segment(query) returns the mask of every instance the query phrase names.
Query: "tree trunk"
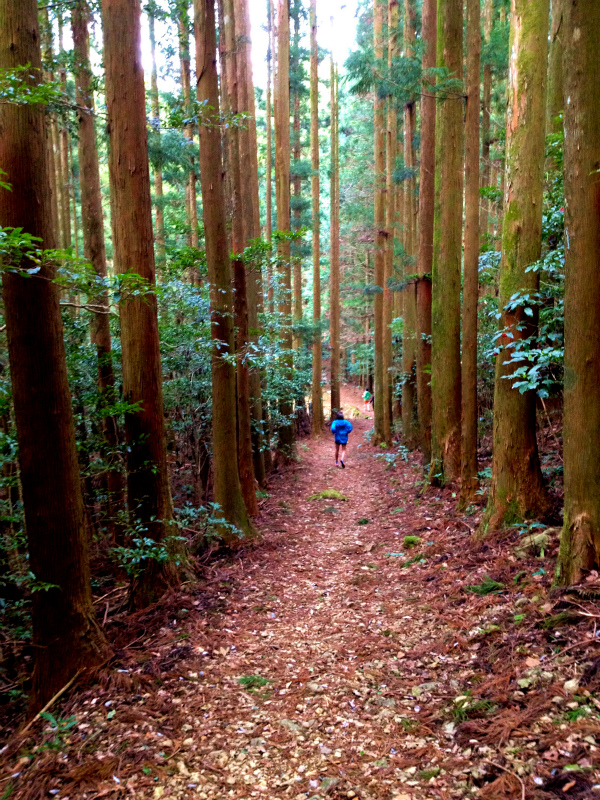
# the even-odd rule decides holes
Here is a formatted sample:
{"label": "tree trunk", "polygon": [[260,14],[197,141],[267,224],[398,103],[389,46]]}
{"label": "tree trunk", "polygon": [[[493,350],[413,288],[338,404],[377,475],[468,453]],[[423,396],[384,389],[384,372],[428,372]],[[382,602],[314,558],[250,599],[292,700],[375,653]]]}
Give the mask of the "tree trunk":
{"label": "tree trunk", "polygon": [[[460,92],[452,90],[440,101],[436,129],[434,244],[432,275],[432,451],[431,478],[435,483],[456,480],[460,475],[461,404],[460,313],[462,234],[463,122],[463,98]],[[446,68],[454,79],[462,79],[463,25],[462,0],[438,0],[438,23],[437,64],[439,68]]]}
{"label": "tree trunk", "polygon": [[324,423],[321,380],[322,376],[321,302],[320,245],[320,191],[319,168],[320,163],[319,148],[319,121],[318,117],[319,105],[317,24],[316,9],[316,0],[311,0],[310,13],[311,41],[310,77],[311,129],[311,155],[312,237],[313,289],[313,323],[314,327],[312,353],[312,425],[313,435],[320,436],[322,432]]}
{"label": "tree trunk", "polygon": [[[268,37],[267,70],[266,117],[266,152],[266,239],[270,243],[272,239],[272,165],[273,161],[272,146],[272,92],[274,55],[273,30],[274,0],[267,0],[267,25]],[[267,263],[267,290],[268,310],[270,314],[274,314],[274,297],[272,281],[271,262],[270,259]]]}
{"label": "tree trunk", "polygon": [[[397,120],[398,108],[391,93],[387,99],[386,149],[386,218],[385,257],[383,287],[383,317],[384,323],[383,346],[383,428],[385,441],[389,446],[392,442],[392,426],[393,378],[392,369],[393,357],[391,324],[393,319],[394,295],[389,285],[394,273],[394,252],[396,232],[397,194],[394,173],[396,164],[398,131]],[[391,72],[393,60],[397,53],[398,21],[399,14],[398,0],[388,0],[388,68]]]}
{"label": "tree trunk", "polygon": [[[246,179],[242,183],[242,200],[244,220],[244,246],[261,237],[255,95],[252,68],[251,33],[249,6],[247,0],[235,0],[235,21],[238,52],[237,64],[240,75],[238,83],[238,105],[241,112],[247,115],[246,125],[240,129],[240,157]],[[261,375],[258,369],[250,367],[250,399],[251,403],[254,474],[259,485],[264,487],[266,483],[266,470],[264,453]],[[256,346],[262,328],[259,315],[263,308],[263,291],[260,261],[246,263],[246,275],[248,306],[249,341]]]}
{"label": "tree trunk", "polygon": [[[163,196],[163,180],[161,167],[157,166],[154,170],[155,220],[156,246],[156,262],[159,275],[163,272],[166,263],[166,245],[164,223]],[[156,54],[155,23],[154,13],[149,4],[147,13],[152,66],[150,96],[152,119],[152,124],[158,137],[160,137],[160,108],[158,86]]]}
{"label": "tree trunk", "polygon": [[[482,142],[481,165],[481,187],[486,187],[490,185],[491,166],[490,161],[490,144],[491,128],[490,124],[492,79],[492,65],[485,60],[483,67],[483,85],[481,115],[481,136]],[[484,0],[484,36],[486,45],[489,45],[493,24],[493,15],[494,11],[493,0]],[[487,234],[490,220],[491,202],[482,198],[480,212],[480,229],[482,233]]]}
{"label": "tree trunk", "polygon": [[335,419],[336,412],[341,410],[340,387],[340,278],[339,255],[339,216],[338,177],[339,164],[338,157],[338,139],[337,120],[338,108],[336,68],[331,54],[330,73],[330,94],[331,114],[330,129],[331,151],[330,190],[330,331],[331,353],[330,377],[331,395],[331,418]]}
{"label": "tree trunk", "polygon": [[[60,242],[61,236],[58,212],[58,193],[54,144],[54,132],[56,128],[56,120],[54,115],[49,115],[49,124],[45,125],[47,141],[49,176],[49,182],[51,194],[51,202],[53,227]],[[43,63],[52,64],[54,60],[53,49],[53,29],[49,19],[48,8],[40,9],[40,28]],[[49,82],[54,81],[54,73],[50,70],[44,70],[44,81]]]}
{"label": "tree trunk", "polygon": [[[69,155],[69,132],[64,123],[59,132],[59,170],[61,191],[60,192],[62,229],[63,238],[59,245],[65,250],[72,245],[71,232],[70,194]],[[58,11],[59,52],[61,59],[64,59],[63,30],[63,20],[62,11]],[[67,91],[67,75],[65,67],[61,66],[59,73],[59,79],[65,102],[69,102]]]}
{"label": "tree trunk", "polygon": [[[30,714],[36,712],[79,671],[98,664],[107,655],[108,645],[95,618],[92,604],[86,530],[59,300],[59,290],[53,282],[56,266],[45,262],[37,278],[27,278],[4,270],[2,285],[29,554],[29,568],[41,588],[33,593],[32,606],[34,667],[29,703]],[[45,110],[41,105],[0,105],[0,161],[13,191],[0,191],[0,226],[17,227],[41,239],[42,248],[56,248],[49,181]],[[29,63],[34,71],[42,69],[36,0],[0,0],[0,69],[7,70]]]}
{"label": "tree trunk", "polygon": [[248,517],[241,490],[237,464],[232,448],[236,438],[235,367],[223,357],[234,352],[233,335],[231,273],[224,206],[221,137],[219,126],[219,95],[217,71],[217,52],[214,3],[210,0],[194,0],[196,52],[197,99],[206,109],[206,117],[199,126],[200,142],[200,168],[208,275],[211,288],[211,333],[214,344],[212,353],[214,497],[226,522],[236,527],[239,531],[223,528],[222,534],[226,542],[231,545],[254,532]]}
{"label": "tree trunk", "polygon": [[462,430],[461,453],[461,483],[460,504],[463,508],[473,501],[478,487],[477,438],[477,317],[479,292],[478,279],[479,239],[479,144],[481,36],[480,23],[480,0],[466,0],[467,26],[466,32],[467,74],[467,90],[465,162],[465,222],[464,245],[462,360]]}
{"label": "tree trunk", "polygon": [[565,87],[568,100],[565,106],[565,223],[566,237],[565,264],[565,359],[564,416],[564,483],[565,489],[564,524],[556,577],[562,585],[580,582],[588,571],[600,568],[600,451],[597,444],[600,439],[600,340],[597,334],[600,322],[600,183],[598,179],[600,144],[600,40],[600,5],[594,1],[564,0]]}
{"label": "tree trunk", "polygon": [[[417,304],[417,347],[416,356],[418,415],[421,448],[427,464],[431,459],[431,387],[430,383],[431,353],[431,278],[433,254],[435,149],[436,100],[432,90],[436,78],[426,73],[423,83],[423,94],[421,104],[420,171],[419,190],[419,214]],[[436,0],[423,0],[422,35],[425,48],[423,52],[423,71],[430,70],[436,66],[436,51],[437,9]]]}
{"label": "tree trunk", "polygon": [[[296,74],[294,83],[293,102],[293,161],[294,165],[293,190],[295,205],[293,213],[294,221],[293,230],[298,231],[301,226],[301,212],[298,204],[301,196],[301,179],[296,170],[302,156],[301,143],[300,94]],[[298,350],[301,345],[300,328],[302,324],[303,313],[302,304],[302,258],[299,252],[300,244],[296,242],[293,246],[293,315],[294,331],[293,344],[294,350]],[[294,25],[294,48],[295,56],[293,68],[296,72],[300,65],[300,11],[299,4],[295,4],[293,17]],[[302,396],[298,399],[299,403],[304,404],[304,397]]]}
{"label": "tree trunk", "polygon": [[[189,23],[187,1],[186,0],[180,10],[178,23],[181,73],[181,81],[183,93],[185,122],[184,129],[184,136],[189,144],[190,152],[189,158],[191,163],[186,190],[187,194],[188,223],[190,232],[189,243],[191,247],[198,248],[198,224],[197,205],[196,176],[192,151],[194,134],[193,111],[191,100],[190,72]],[[191,282],[196,282],[194,275]]]}
{"label": "tree trunk", "polygon": [[[384,306],[383,298],[385,271],[385,191],[386,187],[385,166],[385,103],[376,90],[374,102],[374,158],[375,180],[374,219],[375,274],[374,279],[376,290],[374,297],[375,323],[374,345],[375,353],[374,376],[375,380],[374,401],[374,431],[372,439],[373,445],[386,441],[384,422],[384,365],[383,354],[385,331]],[[382,0],[374,0],[374,49],[376,62],[382,66],[383,52],[383,9]]]}
{"label": "tree trunk", "polygon": [[560,118],[564,108],[563,56],[565,51],[564,28],[563,18],[564,14],[563,8],[564,0],[551,0],[551,27],[548,63],[548,88],[547,92],[546,127],[546,133],[557,133],[562,130],[563,124]]}
{"label": "tree trunk", "polygon": [[[72,11],[72,32],[74,45],[76,89],[79,129],[79,167],[84,253],[99,279],[106,279],[107,273],[99,161],[95,135],[94,108],[88,26],[91,12],[87,0],[78,0]],[[104,405],[112,405],[116,400],[111,344],[108,291],[104,290],[91,299],[97,310],[93,315],[90,332],[92,344],[96,347],[98,376],[97,381],[98,390]],[[103,438],[106,445],[108,462],[114,468],[109,468],[106,473],[108,527],[113,539],[120,541],[121,528],[116,523],[116,514],[124,507],[124,490],[123,479],[116,451],[119,442],[118,423],[116,416],[108,415],[102,421]]]}
{"label": "tree trunk", "polygon": [[[290,45],[288,0],[278,0],[277,33],[277,64],[276,87],[275,128],[275,164],[277,219],[277,226],[280,232],[290,232],[290,101],[289,78]],[[278,307],[281,323],[281,341],[284,352],[282,359],[284,381],[289,385],[284,391],[291,394],[291,385],[293,369],[292,352],[291,249],[289,240],[284,240],[278,246],[280,280],[280,297]],[[287,458],[291,456],[294,443],[293,405],[290,397],[280,398],[280,412],[286,420],[279,430],[279,443],[281,452]]]}
{"label": "tree trunk", "polygon": [[[527,0],[512,0],[510,47],[511,56],[508,82],[507,151],[505,210],[500,271],[499,309],[501,313],[500,328],[506,332],[498,343],[516,342],[533,334],[538,324],[534,306],[531,318],[525,315],[522,307],[510,312],[504,309],[515,293],[539,291],[539,273],[526,271],[528,267],[539,259],[541,249],[543,170],[544,165],[548,0],[532,3]],[[521,394],[506,377],[514,372],[514,365],[505,363],[513,350],[501,348],[497,357],[494,403],[493,470],[488,506],[482,522],[481,533],[547,513],[549,504],[541,473],[536,437],[536,393],[532,391]]]}
{"label": "tree trunk", "polygon": [[[104,59],[106,72],[106,96],[110,139],[109,156],[115,272],[120,275],[137,274],[152,288],[155,284],[155,275],[144,83],[140,46],[140,0],[103,0]],[[123,385],[124,401],[139,406],[140,411],[131,411],[125,415],[125,431],[128,448],[128,507],[132,520],[140,520],[153,540],[164,545],[173,554],[173,543],[165,540],[175,535],[167,463],[156,295],[123,299],[120,309]],[[132,583],[130,600],[134,607],[142,607],[158,599],[167,588],[178,582],[178,570],[173,559],[162,561],[147,559],[143,571]]]}
{"label": "tree trunk", "polygon": [[[402,405],[403,438],[407,447],[412,448],[416,445],[416,432],[414,423],[416,392],[415,378],[417,311],[416,282],[408,277],[415,271],[412,262],[416,250],[415,237],[415,215],[416,187],[414,177],[408,177],[404,183],[404,250],[407,257],[404,279],[408,282],[403,292],[403,327],[402,360],[403,364]],[[406,169],[414,170],[416,162],[414,146],[414,139],[416,127],[416,113],[415,102],[413,98],[404,106],[404,160]],[[405,56],[410,57],[414,56],[415,24],[415,12],[412,0],[405,0],[404,41]]]}

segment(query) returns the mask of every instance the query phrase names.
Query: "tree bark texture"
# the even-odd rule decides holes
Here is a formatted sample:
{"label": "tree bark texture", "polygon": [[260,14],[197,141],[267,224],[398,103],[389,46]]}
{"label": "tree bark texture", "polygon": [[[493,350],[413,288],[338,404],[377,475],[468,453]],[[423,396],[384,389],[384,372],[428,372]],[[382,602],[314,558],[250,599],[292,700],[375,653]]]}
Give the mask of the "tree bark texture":
{"label": "tree bark texture", "polygon": [[234,351],[233,330],[232,276],[227,237],[223,188],[224,175],[222,167],[221,132],[217,123],[219,119],[219,94],[217,70],[217,52],[214,4],[212,0],[194,0],[196,52],[197,98],[206,110],[208,124],[200,124],[200,167],[206,251],[211,295],[211,333],[213,341],[212,368],[213,403],[212,407],[213,445],[214,498],[225,521],[237,528],[238,532],[223,528],[222,533],[226,543],[231,545],[254,532],[249,520],[241,490],[237,461],[232,452],[236,437],[235,367],[223,357]]}
{"label": "tree bark texture", "polygon": [[[374,215],[374,248],[375,270],[374,280],[376,291],[374,298],[375,323],[374,342],[375,357],[374,376],[374,431],[372,439],[374,445],[386,441],[384,422],[384,360],[383,353],[385,332],[384,305],[383,298],[385,271],[385,229],[386,213],[385,138],[385,100],[380,97],[376,88],[374,102],[374,158],[375,180]],[[374,50],[376,62],[381,64],[383,57],[383,7],[382,0],[374,0]]]}
{"label": "tree bark texture", "polygon": [[[105,0],[103,4],[104,54],[109,137],[109,161],[115,270],[118,275],[138,274],[152,288],[155,284],[155,268],[146,124],[145,92],[140,43],[140,0]],[[139,411],[131,411],[125,415],[125,430],[128,449],[128,506],[132,520],[141,520],[151,538],[158,542],[175,535],[167,462],[156,296],[151,294],[144,297],[124,298],[120,307],[123,387],[124,401],[139,406]],[[142,607],[158,599],[167,588],[178,582],[178,570],[173,560],[162,562],[148,558],[144,571],[132,583],[131,602],[134,607]]]}
{"label": "tree bark texture", "polygon": [[317,20],[316,9],[316,0],[311,0],[310,11],[311,45],[310,68],[311,141],[311,184],[312,206],[312,254],[313,276],[313,321],[312,368],[312,427],[313,435],[320,436],[322,432],[324,423],[322,392],[322,349],[321,326],[321,284],[320,261],[320,188],[319,169],[320,165],[319,142],[319,121],[318,117],[319,105]]}
{"label": "tree bark texture", "polygon": [[507,363],[512,351],[512,343],[535,332],[537,324],[535,306],[531,318],[525,315],[522,306],[510,312],[504,309],[515,293],[539,291],[539,274],[526,269],[539,259],[541,251],[542,205],[545,128],[546,78],[549,0],[512,0],[508,90],[506,183],[498,307],[501,314],[500,327],[505,333],[499,340],[501,348],[496,360],[493,437],[493,472],[488,505],[482,526],[482,533],[529,518],[542,516],[548,509],[548,498],[542,479],[536,437],[536,396],[534,390],[521,394],[507,377],[514,372],[516,366]]}
{"label": "tree bark texture", "polygon": [[[432,454],[431,477],[434,482],[444,482],[457,479],[460,473],[461,405],[460,323],[461,261],[462,251],[463,122],[463,98],[461,92],[455,89],[446,92],[439,104],[436,127],[435,195],[432,279],[432,358],[431,375],[432,397]],[[438,21],[437,66],[448,70],[453,79],[462,79],[463,27],[462,0],[438,0]]]}
{"label": "tree bark texture", "polygon": [[600,5],[592,0],[564,0],[564,69],[566,90],[564,155],[565,173],[565,368],[564,399],[564,484],[565,488],[564,523],[558,563],[557,580],[564,585],[580,582],[588,571],[600,567],[600,452],[598,448],[600,436],[600,339],[597,334],[600,323],[600,185],[598,178],[600,167],[600,40]]}
{"label": "tree bark texture", "polygon": [[[181,75],[181,82],[183,94],[185,122],[184,127],[184,136],[190,147],[190,168],[186,187],[189,233],[189,245],[198,249],[198,226],[195,160],[192,151],[194,133],[193,110],[191,100],[191,89],[188,4],[185,0],[179,12],[179,21],[178,19]],[[197,276],[191,275],[192,283],[197,283]]]}
{"label": "tree bark texture", "polygon": [[[90,65],[89,22],[91,14],[87,0],[78,0],[72,11],[72,31],[74,47],[75,75],[79,141],[79,169],[84,255],[100,279],[106,278],[107,272],[99,162],[95,131],[92,74]],[[90,330],[92,344],[96,346],[98,377],[96,382],[103,404],[110,405],[116,401],[111,342],[108,292],[104,289],[91,299],[98,309],[93,315]],[[119,463],[115,463],[119,434],[117,418],[108,414],[102,421],[103,436],[107,447],[109,462],[115,468],[109,468],[106,473],[107,509],[110,531],[113,539],[120,539],[121,528],[116,524],[115,515],[124,507],[124,482]]]}
{"label": "tree bark texture", "polygon": [[[277,226],[280,232],[290,232],[290,95],[289,80],[290,46],[289,13],[288,0],[278,0],[277,29],[277,68],[275,88],[276,94],[275,119],[275,171],[277,214]],[[284,353],[282,362],[284,377],[289,383],[291,395],[291,384],[293,372],[292,349],[292,297],[291,274],[291,248],[289,240],[283,240],[278,247],[280,296],[278,306],[281,323],[281,341]],[[293,404],[289,397],[280,398],[280,412],[285,419],[279,431],[280,449],[286,458],[290,456],[294,445]]]}
{"label": "tree bark texture", "polygon": [[551,0],[551,25],[548,62],[548,85],[547,90],[546,133],[559,133],[562,129],[563,125],[561,117],[564,107],[564,93],[563,58],[565,50],[564,31],[564,13],[563,8],[564,0]]}
{"label": "tree bark texture", "polygon": [[[481,120],[482,147],[481,158],[481,187],[488,187],[491,182],[491,169],[490,156],[491,118],[492,70],[492,65],[486,60],[483,65],[483,74]],[[484,0],[484,17],[483,21],[484,39],[487,46],[490,42],[493,24],[494,5],[492,0]],[[491,202],[486,199],[482,199],[480,210],[480,229],[483,234],[488,234],[488,226],[491,222],[490,218]]]}
{"label": "tree bark texture", "polygon": [[[109,649],[94,615],[91,594],[87,539],[59,300],[59,290],[53,282],[55,266],[46,262],[36,278],[26,278],[4,270],[2,284],[29,556],[29,568],[39,583],[49,586],[33,593],[32,604],[34,668],[29,704],[29,713],[35,713],[80,670],[99,664]],[[18,227],[41,240],[42,248],[56,248],[50,191],[45,109],[37,105],[0,105],[0,161],[13,191],[0,191],[0,225]],[[29,63],[35,71],[42,68],[36,0],[0,0],[0,69],[11,69]]]}
{"label": "tree bark texture", "polygon": [[432,89],[435,79],[425,72],[436,67],[437,38],[437,0],[423,0],[422,23],[422,35],[424,46],[422,66],[425,73],[421,106],[421,127],[418,226],[417,298],[416,355],[418,415],[421,447],[426,464],[431,460],[431,307],[432,297],[431,276],[433,256],[434,204],[435,192],[435,148],[436,102]]}
{"label": "tree bark texture", "polygon": [[[164,222],[163,197],[163,184],[162,169],[157,165],[154,170],[155,227],[157,266],[159,275],[166,265],[166,246]],[[148,14],[149,37],[152,63],[150,97],[152,120],[152,124],[159,137],[160,135],[160,109],[156,55],[155,24],[154,14],[151,10]]]}
{"label": "tree bark texture", "polygon": [[474,500],[478,485],[477,442],[477,319],[479,288],[478,284],[479,234],[479,137],[480,115],[480,73],[481,39],[480,0],[466,0],[467,26],[466,30],[467,82],[467,91],[465,161],[465,213],[462,336],[462,374],[461,379],[462,403],[461,480],[460,502],[464,508]]}
{"label": "tree bark texture", "polygon": [[330,87],[331,121],[330,125],[331,145],[330,198],[330,308],[331,374],[330,380],[331,392],[331,418],[335,419],[336,412],[341,410],[340,383],[340,274],[339,251],[339,169],[338,146],[338,119],[337,71],[331,54],[330,73]]}

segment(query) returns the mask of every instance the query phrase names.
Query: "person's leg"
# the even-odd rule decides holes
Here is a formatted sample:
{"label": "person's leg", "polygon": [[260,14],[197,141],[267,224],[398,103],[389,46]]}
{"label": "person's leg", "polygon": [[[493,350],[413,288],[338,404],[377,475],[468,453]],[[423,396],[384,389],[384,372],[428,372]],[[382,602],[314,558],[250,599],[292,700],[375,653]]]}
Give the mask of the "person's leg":
{"label": "person's leg", "polygon": [[340,445],[337,441],[335,444],[335,462],[336,466],[338,465]]}
{"label": "person's leg", "polygon": [[346,445],[342,443],[341,448],[340,459],[342,467],[345,468],[345,464],[346,450]]}

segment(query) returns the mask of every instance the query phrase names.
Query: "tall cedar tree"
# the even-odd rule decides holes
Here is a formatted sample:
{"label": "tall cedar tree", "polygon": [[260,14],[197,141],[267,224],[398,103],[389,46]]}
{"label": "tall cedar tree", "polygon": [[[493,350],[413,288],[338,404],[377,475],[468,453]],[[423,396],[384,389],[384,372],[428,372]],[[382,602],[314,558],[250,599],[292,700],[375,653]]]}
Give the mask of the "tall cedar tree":
{"label": "tall cedar tree", "polygon": [[478,484],[477,449],[477,325],[478,291],[479,225],[479,144],[481,25],[480,14],[480,0],[466,0],[467,24],[467,77],[466,139],[465,148],[465,222],[464,247],[462,362],[462,430],[461,453],[461,486],[460,503],[464,508],[474,499]]}
{"label": "tall cedar tree", "polygon": [[311,0],[310,11],[311,44],[310,67],[311,142],[311,183],[312,205],[312,253],[313,275],[313,321],[312,370],[312,435],[321,436],[324,423],[321,380],[322,376],[321,304],[320,243],[320,218],[319,143],[319,103],[318,56],[316,0]]}
{"label": "tall cedar tree", "polygon": [[[431,375],[432,397],[432,450],[431,477],[434,482],[454,480],[460,476],[461,408],[460,361],[460,312],[462,233],[463,123],[463,98],[459,88],[453,88],[445,92],[439,105],[436,126],[435,199],[434,222],[434,247],[432,273],[432,352]],[[463,25],[461,0],[438,0],[437,66],[448,70],[449,76],[456,81],[462,79]]]}
{"label": "tall cedar tree", "polygon": [[[106,656],[107,644],[94,615],[91,593],[86,528],[68,380],[58,288],[53,282],[55,265],[46,261],[35,279],[4,270],[2,277],[3,295],[29,557],[29,569],[43,589],[32,594],[34,670],[30,695],[30,713],[36,712],[78,672],[99,662]],[[39,238],[42,247],[49,250],[56,246],[49,187],[45,111],[41,105],[0,105],[0,161],[13,190],[0,189],[0,226],[22,228],[26,233]],[[0,69],[7,70],[30,64],[25,81],[33,85],[41,81],[41,57],[36,0],[0,0]],[[21,265],[25,270],[31,265],[25,260]]]}
{"label": "tall cedar tree", "polygon": [[[416,434],[414,422],[415,398],[416,326],[416,282],[409,277],[414,272],[413,257],[416,249],[415,242],[416,210],[416,181],[410,173],[404,183],[403,223],[404,231],[404,251],[407,257],[404,276],[406,284],[403,294],[403,326],[402,359],[403,363],[402,406],[403,438],[407,446],[414,447]],[[414,143],[416,128],[416,104],[413,96],[404,106],[404,162],[407,170],[414,170],[416,163]],[[404,41],[405,56],[410,57],[414,56],[415,26],[415,13],[413,0],[405,0]]]}
{"label": "tall cedar tree", "polygon": [[[385,100],[380,97],[376,86],[374,104],[374,158],[375,180],[374,215],[374,227],[375,272],[374,279],[376,293],[374,297],[375,327],[374,342],[375,355],[374,376],[374,431],[372,439],[374,445],[386,441],[384,425],[384,376],[383,349],[384,339],[383,292],[385,268],[385,192],[386,188],[385,169]],[[381,65],[383,57],[383,6],[381,0],[374,0],[374,51],[376,62]]]}
{"label": "tall cedar tree", "polygon": [[546,133],[559,133],[562,129],[562,120],[560,116],[563,111],[564,102],[563,56],[565,51],[564,28],[564,0],[551,0],[551,29],[549,46],[548,67],[547,105],[546,114],[547,121],[546,126]]}
{"label": "tall cedar tree", "polygon": [[[252,516],[259,513],[254,482],[254,475],[251,432],[250,375],[248,363],[248,318],[247,285],[243,253],[247,242],[245,219],[247,212],[244,208],[243,183],[247,180],[241,150],[240,126],[231,125],[226,128],[225,139],[228,149],[229,182],[231,187],[233,200],[232,243],[233,258],[232,265],[235,292],[234,315],[236,329],[237,415],[237,449],[239,473],[242,492],[248,513]],[[224,27],[220,34],[223,46],[225,80],[223,93],[226,114],[237,116],[240,112],[239,100],[241,93],[233,0],[220,0],[221,10],[220,16],[224,22]]]}
{"label": "tall cedar tree", "polygon": [[[115,270],[120,276],[139,275],[151,290],[155,283],[155,268],[147,139],[144,76],[141,60],[140,0],[105,0],[103,6],[104,56],[109,137],[109,161]],[[174,525],[167,462],[156,295],[127,297],[120,305],[123,388],[124,401],[138,408],[125,414],[125,429],[128,453],[128,507],[132,520],[138,520],[146,527],[149,537],[173,550]],[[178,582],[178,570],[173,559],[162,561],[147,558],[144,570],[131,584],[131,602],[134,607],[142,607],[158,599],[167,588]]]}
{"label": "tall cedar tree", "polygon": [[[69,131],[67,125],[63,122],[59,134],[59,156],[58,161],[61,210],[62,220],[62,235],[61,246],[65,249],[71,246],[72,242],[70,202],[69,151]],[[57,13],[58,19],[59,54],[61,64],[59,71],[59,78],[65,101],[68,102],[67,85],[67,72],[65,67],[66,55],[64,49],[64,29],[63,12],[60,8]]]}
{"label": "tall cedar tree", "polygon": [[514,294],[538,292],[540,274],[527,269],[539,259],[541,253],[543,176],[545,137],[546,74],[549,12],[548,0],[512,0],[508,89],[506,180],[499,295],[500,327],[503,332],[499,341],[501,348],[496,360],[493,436],[493,467],[489,501],[481,530],[495,529],[525,518],[538,517],[546,512],[549,504],[541,473],[536,436],[536,391],[521,392],[513,387],[509,377],[514,371],[514,365],[508,363],[515,343],[534,334],[537,326],[536,310],[521,306],[509,311],[505,307]]}
{"label": "tall cedar tree", "polygon": [[[391,325],[393,317],[394,295],[389,285],[394,269],[394,254],[396,227],[396,187],[394,175],[397,152],[397,105],[391,92],[387,98],[386,153],[386,219],[385,258],[383,286],[383,308],[384,328],[383,351],[383,425],[385,441],[391,445],[392,433],[392,362],[393,358]],[[396,56],[398,31],[398,0],[389,0],[388,7],[388,68],[391,72],[393,60]]]}
{"label": "tall cedar tree", "polygon": [[[51,114],[46,129],[49,184],[51,195],[51,204],[53,224],[60,240],[60,226],[59,222],[55,156],[54,149],[54,132],[56,128],[56,122],[55,115]],[[39,17],[42,51],[42,59],[46,68],[44,70],[44,81],[49,82],[54,81],[54,74],[52,70],[47,68],[54,63],[53,46],[53,31],[48,12],[48,8],[40,9]]]}
{"label": "tall cedar tree", "polygon": [[[156,51],[155,24],[156,2],[151,0],[147,8],[147,12],[151,58],[151,76],[150,97],[152,120],[152,125],[160,138],[160,103],[159,99]],[[154,169],[155,230],[156,238],[156,260],[159,272],[163,269],[166,263],[166,248],[163,203],[163,179],[161,166],[157,164]]]}
{"label": "tall cedar tree", "polygon": [[[481,122],[482,145],[481,162],[481,183],[483,187],[488,187],[491,182],[491,165],[490,161],[491,127],[492,67],[491,63],[486,59],[483,67]],[[493,25],[494,5],[493,0],[484,0],[483,28],[485,45],[489,47]],[[488,225],[491,221],[489,214],[491,203],[484,199],[480,208],[480,233],[488,233]]]}
{"label": "tall cedar tree", "polygon": [[425,461],[429,463],[431,456],[431,422],[432,404],[430,379],[431,365],[431,317],[432,291],[431,276],[433,257],[434,206],[435,192],[435,147],[436,103],[433,87],[436,78],[429,71],[436,67],[437,38],[437,0],[423,0],[422,19],[422,37],[424,44],[422,63],[424,75],[421,108],[420,163],[418,225],[417,298],[416,352],[417,398],[420,442]]}
{"label": "tall cedar tree", "polygon": [[[184,137],[188,144],[190,153],[189,157],[190,166],[186,188],[186,205],[189,231],[188,236],[188,244],[192,247],[197,248],[199,243],[198,230],[196,177],[194,163],[194,157],[192,153],[194,132],[193,111],[191,99],[191,75],[190,64],[188,0],[179,0],[178,17],[180,65],[184,110]],[[191,277],[192,283],[198,283],[198,276],[194,273]]]}
{"label": "tall cedar tree", "polygon": [[339,250],[339,169],[338,146],[338,104],[336,67],[331,53],[330,64],[330,143],[331,160],[330,179],[330,325],[331,359],[330,371],[331,375],[331,415],[334,420],[336,411],[341,411],[340,384],[340,273]]}
{"label": "tall cedar tree", "polygon": [[564,0],[564,73],[566,90],[564,155],[565,173],[565,379],[564,402],[564,484],[565,490],[564,523],[558,566],[558,580],[565,585],[579,582],[587,571],[600,568],[600,449],[600,339],[597,334],[600,323],[600,175],[600,56],[600,4],[591,0]]}
{"label": "tall cedar tree", "polygon": [[223,186],[224,175],[222,167],[221,134],[219,123],[219,92],[217,70],[217,51],[214,2],[210,0],[194,0],[194,14],[196,45],[197,100],[205,111],[199,125],[200,143],[200,170],[208,277],[211,289],[212,380],[212,402],[214,501],[220,505],[220,512],[227,523],[236,527],[237,532],[224,527],[222,533],[227,543],[232,545],[239,540],[239,535],[246,536],[254,533],[248,517],[241,490],[237,462],[231,451],[232,445],[236,440],[236,382],[235,368],[226,357],[234,352],[232,311],[233,313],[232,277],[227,236]]}
{"label": "tall cedar tree", "polygon": [[[278,0],[277,29],[277,67],[275,85],[275,170],[277,217],[277,227],[281,233],[290,233],[290,92],[289,83],[290,49],[289,9],[288,0]],[[283,360],[284,377],[291,383],[293,370],[292,351],[292,323],[291,248],[289,239],[281,239],[278,248],[280,297],[278,308],[281,321],[281,344],[284,351]],[[294,443],[293,406],[289,397],[280,398],[280,411],[285,420],[279,431],[279,443],[282,454],[287,458],[291,456]]]}
{"label": "tall cedar tree", "polygon": [[[72,12],[72,27],[78,124],[79,154],[79,174],[84,255],[100,279],[106,278],[107,272],[99,162],[95,133],[92,73],[90,65],[89,22],[91,13],[87,0],[77,0]],[[93,298],[93,315],[91,325],[91,342],[96,347],[98,370],[97,386],[104,405],[111,405],[116,399],[111,343],[108,292],[104,289]],[[116,465],[105,472],[105,491],[107,498],[107,517],[112,537],[121,543],[122,528],[116,524],[117,514],[124,506],[123,479],[120,469]],[[110,459],[114,460],[119,438],[117,417],[105,414],[102,421],[103,435]]]}
{"label": "tall cedar tree", "polygon": [[[298,230],[301,226],[301,210],[299,205],[301,196],[301,177],[297,170],[302,154],[300,107],[301,80],[298,71],[300,67],[300,23],[301,3],[297,0],[292,6],[291,11],[294,27],[293,48],[294,58],[289,67],[295,72],[293,96],[293,136],[292,159],[294,167],[293,186],[294,208],[293,212],[294,220],[293,230]],[[302,259],[297,244],[294,248],[293,263],[293,321],[294,327],[293,346],[296,351],[301,345],[300,329],[303,315],[302,306]],[[304,404],[304,394],[302,390],[297,400],[298,404]]]}

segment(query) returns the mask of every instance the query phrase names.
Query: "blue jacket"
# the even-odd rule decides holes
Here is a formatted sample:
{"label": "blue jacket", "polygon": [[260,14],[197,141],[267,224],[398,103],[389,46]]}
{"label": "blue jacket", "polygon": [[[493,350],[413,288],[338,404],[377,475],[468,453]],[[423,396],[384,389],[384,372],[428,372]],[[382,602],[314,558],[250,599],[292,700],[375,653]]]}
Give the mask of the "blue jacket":
{"label": "blue jacket", "polygon": [[331,432],[334,433],[335,442],[341,444],[347,444],[349,433],[353,430],[353,426],[348,420],[342,419],[336,419],[331,425]]}

